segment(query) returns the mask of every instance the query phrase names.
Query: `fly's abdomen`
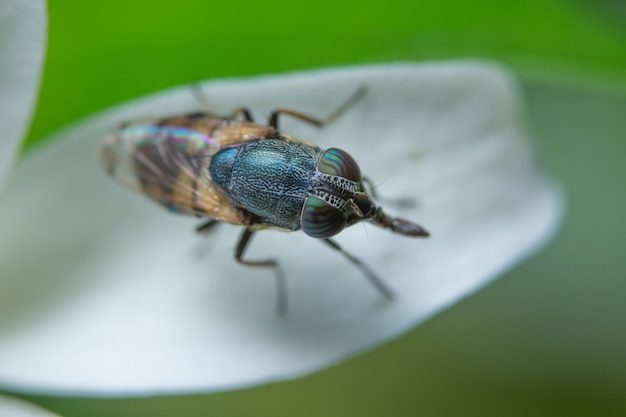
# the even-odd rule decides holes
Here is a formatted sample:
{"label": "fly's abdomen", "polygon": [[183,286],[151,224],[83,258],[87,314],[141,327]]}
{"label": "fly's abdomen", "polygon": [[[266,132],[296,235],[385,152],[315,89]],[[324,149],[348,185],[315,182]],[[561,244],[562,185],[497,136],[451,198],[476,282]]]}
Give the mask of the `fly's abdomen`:
{"label": "fly's abdomen", "polygon": [[284,140],[261,139],[221,150],[213,156],[209,169],[212,180],[221,187],[235,206],[242,208],[259,217],[263,223],[291,230],[298,230],[300,226],[300,214],[322,151],[316,147]]}

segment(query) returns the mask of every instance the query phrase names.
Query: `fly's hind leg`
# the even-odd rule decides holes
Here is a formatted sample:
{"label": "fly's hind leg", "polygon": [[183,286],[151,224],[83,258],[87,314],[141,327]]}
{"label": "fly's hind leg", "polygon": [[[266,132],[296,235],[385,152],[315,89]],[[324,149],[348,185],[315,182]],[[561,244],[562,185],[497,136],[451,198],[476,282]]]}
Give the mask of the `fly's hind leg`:
{"label": "fly's hind leg", "polygon": [[211,234],[217,224],[219,224],[219,221],[211,219],[208,219],[203,223],[199,225],[195,229],[197,233],[202,234]]}
{"label": "fly's hind leg", "polygon": [[364,96],[367,90],[365,86],[361,86],[357,90],[349,99],[336,109],[328,116],[324,119],[321,119],[314,117],[289,109],[276,109],[271,113],[268,124],[278,130],[278,115],[288,115],[314,125],[318,127],[322,127],[327,124],[330,123],[338,118],[346,112]]}
{"label": "fly's hind leg", "polygon": [[[191,88],[192,94],[197,102],[204,108],[207,114],[219,117],[219,116],[213,109],[210,102],[203,91],[200,82],[196,82],[191,84]],[[242,115],[245,121],[252,122],[254,121],[249,109],[245,107],[239,107],[234,110],[229,117],[234,120],[237,116]]]}
{"label": "fly's hind leg", "polygon": [[[212,249],[215,243],[215,239],[201,239],[195,246],[193,250],[193,254],[196,259],[201,259],[205,257]],[[196,233],[205,237],[209,236],[215,231],[216,227],[220,222],[216,220],[206,219],[203,223],[199,224],[195,229]]]}
{"label": "fly's hind leg", "polygon": [[361,270],[371,284],[375,287],[378,292],[388,300],[392,300],[394,297],[393,291],[364,263],[359,259],[347,252],[337,243],[334,240],[328,239],[321,240],[345,256],[351,263]]}
{"label": "fly's hind leg", "polygon": [[273,259],[255,261],[245,260],[242,258],[247,247],[254,232],[253,230],[246,228],[241,235],[235,251],[235,258],[237,262],[243,265],[254,267],[270,267],[274,269],[275,273],[277,288],[276,310],[279,315],[284,315],[287,308],[287,300],[286,283],[284,275],[277,261]]}
{"label": "fly's hind leg", "polygon": [[245,121],[252,122],[254,122],[252,115],[250,111],[247,107],[239,107],[232,111],[230,115],[230,119],[235,119],[238,115],[242,115]]}

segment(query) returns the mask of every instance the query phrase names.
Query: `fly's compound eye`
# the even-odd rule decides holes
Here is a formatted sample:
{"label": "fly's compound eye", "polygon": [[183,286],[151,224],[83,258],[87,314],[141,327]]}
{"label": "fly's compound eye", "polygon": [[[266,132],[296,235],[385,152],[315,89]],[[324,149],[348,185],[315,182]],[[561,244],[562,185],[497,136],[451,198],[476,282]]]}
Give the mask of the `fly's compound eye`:
{"label": "fly's compound eye", "polygon": [[318,197],[310,196],[305,201],[301,216],[301,226],[303,231],[308,235],[315,238],[330,238],[343,230],[346,226],[347,219],[340,209],[330,205],[326,202]]}
{"label": "fly's compound eye", "polygon": [[318,163],[317,170],[322,173],[345,178],[349,180],[357,183],[361,181],[361,174],[360,169],[356,161],[346,152],[340,149],[334,148],[328,148],[322,155]]}

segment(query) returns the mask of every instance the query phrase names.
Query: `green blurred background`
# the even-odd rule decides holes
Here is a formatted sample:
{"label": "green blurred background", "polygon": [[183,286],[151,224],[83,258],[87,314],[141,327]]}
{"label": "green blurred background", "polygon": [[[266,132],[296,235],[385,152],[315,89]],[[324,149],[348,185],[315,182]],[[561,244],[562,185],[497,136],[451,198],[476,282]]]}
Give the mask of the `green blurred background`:
{"label": "green blurred background", "polygon": [[95,399],[28,396],[23,397],[65,416],[397,416],[626,416],[626,3],[622,0],[531,0],[512,2],[482,0],[398,1],[373,2],[320,0],[314,3],[254,0],[234,3],[203,0],[104,1],[52,0],[49,4],[49,46],[40,100],[28,141],[31,145],[56,129],[110,105],[157,90],[203,79],[362,63],[476,57],[492,59],[507,65],[521,78],[528,106],[530,130],[537,140],[538,155],[543,167],[565,187],[569,206],[562,231],[546,250],[477,294],[461,302],[400,339],[332,368],[302,379],[228,393],[141,399]]}

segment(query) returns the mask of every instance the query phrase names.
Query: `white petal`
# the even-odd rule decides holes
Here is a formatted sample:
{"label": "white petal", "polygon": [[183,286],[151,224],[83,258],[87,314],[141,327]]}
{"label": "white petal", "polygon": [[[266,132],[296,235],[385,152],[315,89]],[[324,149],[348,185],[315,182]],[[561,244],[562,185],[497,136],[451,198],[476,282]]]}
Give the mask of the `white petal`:
{"label": "white petal", "polygon": [[[325,115],[363,84],[369,88],[368,95],[336,123],[319,131],[298,121],[283,119],[282,130],[318,143],[322,147],[338,146],[350,152],[383,196],[417,199],[417,208],[401,208],[385,203],[387,211],[419,222],[433,234],[430,239],[412,239],[360,224],[341,233],[337,239],[345,248],[368,262],[397,293],[397,300],[387,303],[341,255],[301,233],[259,232],[247,253],[250,259],[277,258],[288,276],[290,308],[286,317],[278,318],[274,311],[275,290],[272,271],[239,266],[231,257],[240,228],[225,226],[209,239],[193,234],[197,220],[167,213],[143,197],[123,189],[103,174],[94,154],[101,133],[121,121],[138,116],[179,113],[198,107],[187,86],[114,109],[59,134],[57,142],[28,156],[20,165],[0,204],[0,264],[2,268],[0,315],[0,384],[17,389],[58,393],[118,395],[222,390],[294,377],[311,372],[397,336],[485,284],[523,258],[538,250],[554,232],[561,215],[561,201],[554,187],[538,171],[520,125],[517,88],[502,69],[480,62],[422,65],[393,65],[330,70],[210,83],[203,88],[209,100],[225,113],[241,104],[249,105],[260,120],[276,107],[299,109],[313,115]],[[196,256],[203,243],[210,243],[205,257]]]}
{"label": "white petal", "polygon": [[21,417],[53,417],[57,415],[31,404],[15,398],[5,396],[0,394],[0,416]]}
{"label": "white petal", "polygon": [[45,2],[41,0],[1,0],[0,5],[0,92],[0,126],[2,126],[2,138],[0,142],[0,187],[4,183],[4,179],[13,161],[30,120],[38,89],[45,50],[47,22]]}

